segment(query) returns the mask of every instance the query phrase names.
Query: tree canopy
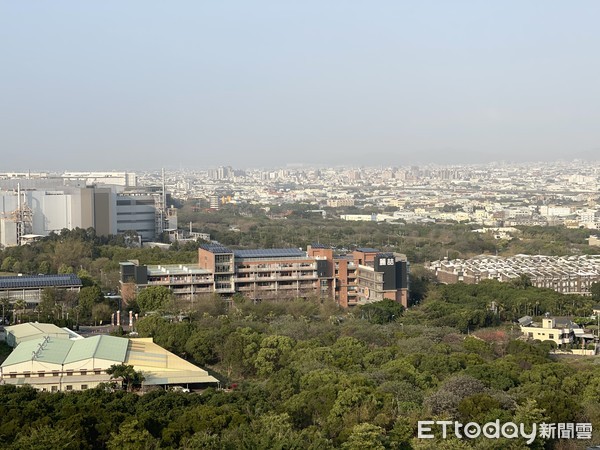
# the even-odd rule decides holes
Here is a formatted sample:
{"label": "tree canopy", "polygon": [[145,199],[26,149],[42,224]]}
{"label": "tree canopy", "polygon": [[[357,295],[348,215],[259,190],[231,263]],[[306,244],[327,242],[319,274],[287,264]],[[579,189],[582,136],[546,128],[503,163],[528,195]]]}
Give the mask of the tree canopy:
{"label": "tree canopy", "polygon": [[106,371],[107,374],[111,375],[111,379],[117,379],[122,380],[123,386],[129,391],[133,390],[135,386],[140,386],[145,379],[144,375],[140,372],[135,370],[132,365],[122,364],[113,365],[108,369]]}

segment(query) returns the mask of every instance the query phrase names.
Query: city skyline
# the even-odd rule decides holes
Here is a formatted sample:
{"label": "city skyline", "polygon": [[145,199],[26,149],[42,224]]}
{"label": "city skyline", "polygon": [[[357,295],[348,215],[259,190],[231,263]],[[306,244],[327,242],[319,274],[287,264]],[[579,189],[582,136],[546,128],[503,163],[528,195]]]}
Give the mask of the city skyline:
{"label": "city skyline", "polygon": [[58,177],[76,178],[80,177],[93,179],[99,176],[124,176],[154,175],[160,177],[162,170],[166,175],[179,174],[210,174],[222,169],[229,170],[232,176],[235,172],[270,173],[281,171],[289,172],[345,170],[367,171],[392,169],[409,170],[416,168],[426,170],[459,169],[471,169],[490,170],[494,168],[536,168],[560,166],[580,166],[597,173],[599,169],[595,167],[600,163],[600,157],[591,154],[587,156],[558,159],[534,160],[518,162],[503,160],[484,162],[477,162],[473,161],[466,163],[453,162],[449,163],[435,162],[418,163],[409,161],[399,164],[392,164],[387,162],[358,164],[343,163],[332,165],[321,163],[290,163],[278,165],[237,165],[227,164],[217,161],[211,164],[206,164],[195,166],[189,166],[169,164],[141,169],[120,167],[111,167],[104,169],[99,169],[88,165],[75,169],[69,166],[46,169],[34,170],[30,168],[5,169],[0,171],[0,179],[16,179]]}
{"label": "city skyline", "polygon": [[366,165],[405,166],[433,163],[450,164],[598,159],[600,144],[596,124],[600,116],[599,64],[592,56],[600,40],[600,32],[594,22],[600,6],[591,0],[571,4],[509,1],[491,5],[459,0],[450,4],[431,2],[305,2],[298,4],[264,1],[248,4],[237,1],[213,3],[179,2],[176,7],[158,2],[105,2],[95,5],[68,1],[51,3],[0,2],[0,47],[4,69],[0,74],[0,147],[5,157],[2,170],[145,170],[158,168],[257,167]]}

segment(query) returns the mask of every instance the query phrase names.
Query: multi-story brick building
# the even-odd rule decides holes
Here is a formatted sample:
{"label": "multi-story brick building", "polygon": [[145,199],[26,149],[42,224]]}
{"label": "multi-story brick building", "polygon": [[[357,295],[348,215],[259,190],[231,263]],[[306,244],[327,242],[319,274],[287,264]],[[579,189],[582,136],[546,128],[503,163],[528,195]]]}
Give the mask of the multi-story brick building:
{"label": "multi-story brick building", "polygon": [[218,244],[204,244],[199,250],[199,265],[173,266],[141,266],[132,261],[121,263],[121,283],[134,282],[138,289],[153,285],[169,286],[177,296],[193,299],[193,293],[214,293],[229,296],[237,292],[255,301],[274,297],[291,298],[314,296],[333,298],[340,306],[347,307],[382,300],[387,298],[408,306],[408,290],[409,266],[404,254],[382,253],[372,248],[360,248],[349,254],[337,255],[332,248],[319,245],[309,246],[306,252],[295,248],[240,250],[233,250]]}
{"label": "multi-story brick building", "polygon": [[306,252],[293,248],[245,250],[231,250],[219,245],[205,244],[199,250],[199,266],[215,272],[215,292],[226,294],[235,292],[239,292],[253,299],[260,299],[270,296],[303,297],[317,292],[319,277],[317,273],[319,264],[315,258],[308,256]]}

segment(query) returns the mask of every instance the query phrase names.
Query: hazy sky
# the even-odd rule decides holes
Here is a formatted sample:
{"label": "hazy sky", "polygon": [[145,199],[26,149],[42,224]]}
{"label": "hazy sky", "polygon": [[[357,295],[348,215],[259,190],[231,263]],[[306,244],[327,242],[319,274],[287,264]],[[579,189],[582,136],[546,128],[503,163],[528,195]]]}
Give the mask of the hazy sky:
{"label": "hazy sky", "polygon": [[589,158],[600,161],[600,1],[481,1],[251,0],[135,1],[70,1],[0,0],[0,170],[77,170],[170,168],[227,165],[242,168],[300,163],[313,164],[407,165],[428,162],[517,161]]}

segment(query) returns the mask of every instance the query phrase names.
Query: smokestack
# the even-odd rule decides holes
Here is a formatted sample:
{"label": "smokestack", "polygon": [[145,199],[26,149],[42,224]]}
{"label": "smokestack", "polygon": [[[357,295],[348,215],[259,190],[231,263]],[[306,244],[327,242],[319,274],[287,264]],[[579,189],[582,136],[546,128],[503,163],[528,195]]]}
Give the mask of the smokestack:
{"label": "smokestack", "polygon": [[23,216],[21,196],[20,183],[17,183],[17,224],[16,222],[17,230],[17,245],[21,245],[22,243],[23,227],[24,229],[23,222]]}
{"label": "smokestack", "polygon": [[163,209],[166,210],[166,197],[165,178],[165,172],[163,167],[162,170],[162,189],[163,205]]}

